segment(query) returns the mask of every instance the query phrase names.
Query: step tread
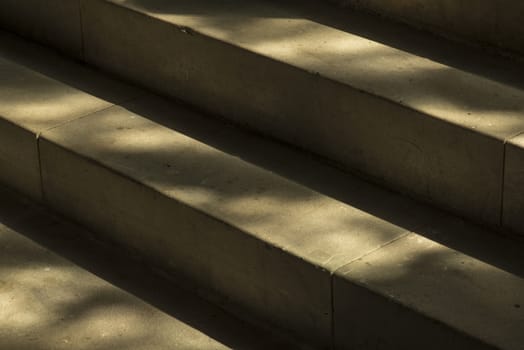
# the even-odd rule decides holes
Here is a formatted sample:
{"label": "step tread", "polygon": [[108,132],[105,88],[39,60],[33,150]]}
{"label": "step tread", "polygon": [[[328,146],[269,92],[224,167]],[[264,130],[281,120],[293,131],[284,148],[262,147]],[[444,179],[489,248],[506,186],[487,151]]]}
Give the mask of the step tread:
{"label": "step tread", "polygon": [[330,79],[427,114],[497,138],[504,139],[524,131],[524,90],[502,83],[383,44],[352,33],[328,26],[303,16],[296,7],[260,0],[222,2],[219,7],[213,0],[185,1],[157,0],[153,1],[131,0],[105,0],[172,24],[189,34],[205,35]]}
{"label": "step tread", "polygon": [[[405,230],[286,179],[271,172],[184,135],[176,131],[177,120],[197,120],[199,116],[170,103],[154,97],[143,101],[133,102],[125,108],[114,107],[42,133],[42,139],[78,153],[145,185],[166,196],[214,217],[247,233],[292,253],[319,266],[331,271],[402,235]],[[294,160],[275,154],[283,162],[289,162]],[[132,113],[132,109],[139,109],[142,116]],[[148,119],[152,115],[156,117],[155,122]]]}
{"label": "step tread", "polygon": [[[114,102],[125,101],[141,94],[139,89],[106,78],[101,75],[96,75],[93,70],[66,60],[62,57],[38,46],[30,44],[0,30],[0,73],[2,77],[2,90],[0,94],[0,114],[4,118],[35,134],[73,119],[111,106]],[[104,99],[98,98],[95,93],[104,94]],[[62,64],[56,65],[57,59]],[[75,86],[71,85],[74,80]]]}

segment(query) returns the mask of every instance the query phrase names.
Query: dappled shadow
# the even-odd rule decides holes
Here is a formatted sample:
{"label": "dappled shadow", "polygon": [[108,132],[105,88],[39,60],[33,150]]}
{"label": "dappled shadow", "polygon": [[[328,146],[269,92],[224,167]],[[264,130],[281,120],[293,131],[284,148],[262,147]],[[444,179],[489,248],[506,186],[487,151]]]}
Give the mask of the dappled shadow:
{"label": "dappled shadow", "polygon": [[[346,260],[363,249],[371,249],[398,236],[405,230],[374,218],[364,211],[343,204],[301,185],[301,170],[311,167],[304,175],[312,172],[319,183],[324,182],[315,168],[317,162],[308,156],[268,140],[244,132],[157,97],[151,97],[135,102],[126,103],[124,108],[115,108],[98,113],[91,118],[79,121],[79,130],[89,128],[89,133],[81,137],[69,136],[67,132],[57,131],[48,137],[52,140],[60,139],[89,156],[99,160],[103,164],[150,187],[182,204],[203,212],[277,246],[292,250],[302,255],[318,250],[328,255],[329,267],[336,267],[337,263],[331,255],[340,255],[340,260]],[[155,220],[148,219],[148,208],[133,214],[143,216],[144,222],[155,226]],[[159,230],[168,225],[155,214],[149,213],[162,223],[156,226]],[[111,189],[99,201],[109,201]],[[134,212],[126,202],[124,211]],[[139,204],[132,206],[138,209]]]}
{"label": "dappled shadow", "polygon": [[[510,242],[503,244],[504,240],[492,239],[489,233],[481,235],[486,238],[479,239],[477,232],[482,230],[473,227],[463,221],[425,207],[415,202],[361,181],[356,178],[325,165],[315,157],[251,134],[246,134],[232,126],[225,127],[224,123],[191,111],[184,107],[171,107],[169,102],[159,100],[159,104],[156,108],[138,103],[120,103],[126,108],[161,125],[176,130],[224,152],[276,173],[321,193],[327,195],[408,230],[419,232],[479,258],[507,269],[522,271],[517,259],[509,258],[517,256],[519,250]],[[84,67],[89,74],[80,76],[63,72],[60,67],[64,67],[68,64],[53,64],[54,60],[64,62],[57,57],[41,48],[40,55],[50,55],[51,59],[43,60],[30,59],[25,53],[28,48],[16,48],[18,40],[11,40],[5,51],[11,59],[38,71],[42,74],[80,89],[102,99],[113,101],[114,89],[107,92],[107,85],[92,82],[101,81],[94,71]],[[149,160],[149,165],[164,166],[164,171],[150,173],[163,178],[152,178],[153,182],[169,183],[175,169],[171,169],[163,160],[163,154],[180,151],[172,148],[166,148],[161,142],[155,145],[153,140],[146,148],[137,144],[133,147],[134,140],[130,140],[120,151],[120,156],[129,158],[138,157],[143,160]],[[208,155],[188,150],[181,159],[206,167],[217,169],[230,166],[231,158],[219,156],[219,152]],[[305,192],[299,190],[294,193],[288,191],[293,187],[278,188],[280,182],[271,184],[267,189],[269,198],[278,198],[282,201],[292,201],[298,203],[312,199],[302,197]],[[231,192],[221,193],[229,200],[242,197],[242,190],[235,185],[220,189]],[[237,174],[238,178],[251,179],[258,170],[248,166]],[[90,137],[98,137],[101,141],[106,133],[111,134],[118,130],[97,130]],[[258,213],[244,214],[246,221],[263,218]],[[180,182],[176,184],[182,187],[193,184]],[[500,249],[489,249],[494,244],[500,245]],[[206,184],[199,183],[198,187],[205,190]],[[69,69],[75,69],[79,66],[71,64]],[[209,207],[213,207],[217,203],[210,203]]]}
{"label": "dappled shadow", "polygon": [[[512,239],[499,236],[490,231],[449,214],[361,180],[354,176],[338,170],[314,156],[253,134],[245,133],[233,126],[185,109],[181,109],[164,100],[153,98],[147,103],[128,103],[127,109],[160,125],[177,131],[223,152],[183,152],[183,157],[173,157],[183,163],[199,165],[204,169],[216,170],[208,177],[224,175],[219,173],[221,168],[228,174],[232,168],[237,170],[232,187],[213,188],[202,184],[195,184],[200,188],[211,192],[218,191],[217,197],[224,196],[223,205],[227,206],[229,200],[233,203],[244,195],[257,196],[249,189],[248,182],[253,187],[261,187],[259,178],[265,176],[255,167],[236,168],[236,157],[325,195],[389,222],[406,230],[416,232],[450,247],[524,277],[524,262],[520,257],[522,244]],[[266,184],[266,191],[258,194],[285,203],[300,203],[312,201],[312,208],[319,208],[314,204],[317,197],[316,193],[303,190],[283,181]],[[129,154],[141,159],[137,164],[162,165],[166,157],[162,152],[174,154],[182,150],[178,148],[159,145],[151,147],[139,146],[139,139],[128,142],[130,147],[120,147],[121,155]],[[188,183],[181,182],[169,172],[176,170],[167,168],[163,171],[154,172],[159,178],[150,178],[155,182],[173,183],[177,186],[195,186],[194,178],[187,178]],[[352,220],[340,224],[340,228],[357,228],[359,219],[366,226],[366,217],[358,219],[352,216]],[[252,221],[260,212],[242,213],[234,219]],[[98,129],[96,134],[102,141],[104,132]],[[209,208],[220,206],[218,202],[210,202]],[[133,142],[141,151],[130,150]],[[244,188],[235,186],[241,178]],[[377,241],[387,238],[389,233],[384,233]],[[106,128],[105,133],[115,133]],[[374,230],[362,229],[368,233]],[[268,221],[272,217],[263,217]],[[242,206],[231,206],[242,209]],[[317,239],[323,239],[323,234]]]}
{"label": "dappled shadow", "polygon": [[0,347],[8,349],[59,349],[63,348],[88,349],[148,349],[153,348],[206,349],[231,348],[242,349],[294,348],[269,333],[254,330],[251,326],[234,318],[216,307],[175,286],[172,282],[157,275],[139,261],[131,258],[127,251],[97,243],[90,233],[60,218],[4,189],[0,189],[0,248],[3,252],[0,259]]}
{"label": "dappled shadow", "polygon": [[[138,81],[165,94],[189,99],[194,104],[261,131],[271,131],[274,136],[285,138],[310,149],[330,149],[324,142],[326,125],[336,123],[349,133],[370,118],[387,123],[391,117],[378,108],[367,107],[361,111],[351,95],[354,90],[370,92],[357,101],[363,103],[379,96],[404,107],[417,110],[453,124],[503,140],[523,130],[521,90],[511,88],[519,82],[515,64],[508,65],[494,58],[472,74],[462,67],[471,67],[481,60],[475,52],[459,53],[437,40],[425,40],[424,36],[408,35],[409,30],[391,29],[377,21],[342,19],[343,14],[308,7],[290,6],[263,1],[240,5],[227,1],[220,8],[212,2],[158,1],[122,0],[116,2],[175,23],[173,37],[160,44],[137,27],[130,26],[127,37],[156,44],[148,45],[129,39],[124,46],[115,48],[114,55],[132,56],[133,60],[121,65],[114,60],[94,59],[100,65]],[[401,44],[388,46],[393,39],[399,42],[412,40],[411,47],[425,46],[446,57],[456,55],[457,64],[440,64],[427,54],[413,54]],[[301,129],[301,134],[285,129],[274,131],[267,127],[270,119],[291,129],[283,120],[303,120],[316,126]],[[217,39],[208,49],[201,35],[177,37],[177,28],[183,33],[193,28]],[[330,18],[356,30],[314,20],[315,16]],[[97,37],[93,39],[96,45],[112,50],[112,45]],[[328,113],[332,123],[319,123],[318,116]],[[342,83],[355,89],[330,88],[333,82]],[[127,30],[107,19],[105,24],[116,30]],[[343,91],[348,95],[338,99],[331,97],[333,91]],[[155,68],[149,64],[152,57],[163,63]],[[221,84],[227,76],[238,77],[230,84]],[[379,33],[369,34],[374,41],[366,39],[365,28]],[[298,75],[299,68],[319,75]],[[150,66],[151,75],[143,74],[143,66]],[[158,31],[164,33],[166,27],[159,21]],[[387,33],[390,37],[381,41],[375,38]],[[261,56],[249,55],[244,49],[256,52]],[[193,84],[192,81],[206,81],[208,84]],[[230,49],[229,43],[241,49]],[[416,118],[405,118],[416,124]],[[488,73],[499,70],[508,72]],[[184,49],[184,55],[176,54]],[[256,65],[261,69],[250,69]]]}
{"label": "dappled shadow", "polygon": [[485,50],[473,48],[463,44],[446,40],[441,37],[427,32],[419,31],[407,25],[391,21],[385,18],[348,9],[344,11],[316,0],[284,0],[288,3],[300,8],[304,8],[302,15],[311,20],[349,33],[353,33],[416,55],[428,58],[434,61],[494,80],[520,88],[524,88],[524,82],[519,77],[524,74],[524,66],[514,60],[491,54]]}
{"label": "dappled shadow", "polygon": [[[176,197],[183,203],[196,206],[246,229],[255,229],[260,236],[276,243],[277,247],[310,254],[306,258],[334,270],[357,256],[351,256],[351,250],[361,253],[401,237],[404,233],[413,231],[466,255],[520,277],[524,277],[524,262],[521,258],[522,244],[502,238],[469,223],[367,183],[324,164],[322,160],[271,140],[251,134],[171,102],[154,97],[133,101],[114,99],[113,92],[89,82],[91,78],[85,76],[78,79],[69,73],[64,74],[54,66],[29,62],[26,58],[12,59],[52,78],[109,101],[119,102],[128,117],[135,113],[137,120],[130,130],[128,123],[111,115],[87,132],[83,130],[82,139],[76,143],[81,154],[83,145],[90,145],[92,153],[122,173],[131,172],[135,178],[169,196]],[[47,245],[56,251],[126,290],[227,344],[242,348],[249,345],[235,343],[238,329],[233,332],[224,330],[221,324],[209,325],[207,316],[190,316],[190,300],[168,287],[138,265],[131,268],[112,253],[115,248],[96,247],[90,250],[70,238],[65,248],[57,236],[38,237],[38,227],[32,227],[23,234]],[[106,307],[115,301],[99,290],[93,290],[93,296],[67,308],[79,315],[89,315],[92,305]],[[415,265],[431,259],[445,260],[446,257],[420,255],[419,261],[406,269],[397,279],[399,283],[409,274],[417,275]],[[495,110],[516,109],[513,105],[486,105],[485,109]],[[447,79],[446,72],[429,72],[428,79]],[[455,103],[480,108],[469,97]],[[383,72],[369,79],[387,81],[389,72]],[[8,226],[18,230],[27,225],[22,220]],[[119,264],[126,266],[115,274],[107,267]],[[183,306],[170,304],[179,297],[184,299]],[[104,249],[104,257],[93,261],[93,254],[98,257]],[[39,261],[19,265],[30,268]],[[375,52],[363,60],[374,59]],[[189,140],[176,133],[181,133],[194,140]],[[320,246],[327,251],[314,251]],[[439,94],[446,99],[446,91]]]}
{"label": "dappled shadow", "polygon": [[[217,28],[224,23],[236,29],[236,37],[242,36],[242,28],[256,24],[259,19],[278,19],[289,20],[289,27],[279,33],[271,32],[271,41],[292,40],[294,36],[306,36],[312,33],[301,30],[300,25],[293,20],[306,20],[353,34],[420,56],[425,57],[449,66],[521,88],[524,88],[524,82],[519,77],[524,76],[524,67],[513,60],[489,54],[483,50],[448,41],[430,33],[415,30],[409,26],[372,15],[348,9],[341,10],[336,7],[317,0],[292,0],[244,2],[232,1],[223,1],[219,3],[213,1],[203,2],[148,0],[118,0],[114,2],[140,8],[160,16],[194,17],[196,22],[206,28]],[[264,38],[263,31],[261,27],[260,38]],[[258,38],[250,37],[256,42]]]}

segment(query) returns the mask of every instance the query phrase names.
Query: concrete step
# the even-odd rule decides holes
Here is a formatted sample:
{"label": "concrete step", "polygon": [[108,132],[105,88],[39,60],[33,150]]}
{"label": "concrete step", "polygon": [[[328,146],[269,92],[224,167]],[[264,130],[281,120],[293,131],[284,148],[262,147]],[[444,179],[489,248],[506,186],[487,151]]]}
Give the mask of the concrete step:
{"label": "concrete step", "polygon": [[329,0],[330,2],[354,9],[368,11],[416,26],[435,33],[473,44],[496,50],[505,54],[515,55],[521,59],[524,54],[524,28],[522,24],[524,17],[524,4],[519,0],[501,1],[483,1],[471,2],[447,0],[426,1],[422,0],[401,1],[395,0],[369,0],[365,1],[357,0]]}
{"label": "concrete step", "polygon": [[[9,0],[0,5],[11,20],[31,28],[36,33],[68,32],[68,37],[47,35],[57,46],[90,63],[165,95],[182,99],[204,110],[324,157],[346,171],[353,172],[393,189],[492,227],[524,233],[522,218],[515,212],[522,210],[524,201],[522,188],[508,190],[507,185],[518,183],[519,162],[506,162],[507,144],[514,144],[513,138],[524,131],[524,88],[518,78],[523,70],[500,59],[492,58],[397,27],[356,14],[342,15],[328,7],[259,0],[217,2],[210,0],[185,1],[179,0],[107,0],[67,1],[70,7],[40,5],[44,2],[35,0],[23,6]],[[24,15],[33,8],[43,10],[38,21]],[[19,28],[4,20],[5,27]],[[69,43],[69,36],[76,38],[73,44]]]}
{"label": "concrete step", "polygon": [[91,239],[93,234],[65,220],[4,188],[0,189],[0,348],[13,350],[76,349],[117,349],[121,350],[172,349],[225,349],[299,349],[294,344],[286,342],[272,334],[254,329],[249,325],[230,316],[220,309],[175,286],[171,282],[154,275],[148,268],[115,249],[111,249]]}
{"label": "concrete step", "polygon": [[369,184],[317,161],[314,157],[265,138],[258,137],[209,118],[183,106],[114,81],[90,69],[1,34],[0,140],[2,181],[39,199],[45,204],[95,231],[100,239],[126,249],[200,295],[242,317],[263,322],[321,349],[420,349],[521,349],[524,343],[523,278],[522,244]]}

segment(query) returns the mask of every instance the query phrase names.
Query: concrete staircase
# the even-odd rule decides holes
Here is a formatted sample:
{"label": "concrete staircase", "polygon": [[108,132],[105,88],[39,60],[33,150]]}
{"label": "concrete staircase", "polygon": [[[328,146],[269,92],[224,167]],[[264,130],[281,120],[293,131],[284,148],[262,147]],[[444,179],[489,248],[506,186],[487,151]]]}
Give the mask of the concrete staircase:
{"label": "concrete staircase", "polygon": [[[18,1],[4,0],[0,5],[0,22],[7,29],[49,45],[92,66],[78,63],[4,32],[0,37],[0,181],[95,230],[103,240],[122,246],[192,290],[243,317],[281,329],[308,344],[325,349],[443,349],[521,349],[524,345],[524,291],[522,250],[524,185],[520,175],[524,166],[524,89],[518,77],[522,69],[514,62],[429,36],[361,13],[343,13],[321,3],[309,2],[148,0]],[[108,72],[136,85],[112,79]],[[379,189],[361,178],[383,185]]]}

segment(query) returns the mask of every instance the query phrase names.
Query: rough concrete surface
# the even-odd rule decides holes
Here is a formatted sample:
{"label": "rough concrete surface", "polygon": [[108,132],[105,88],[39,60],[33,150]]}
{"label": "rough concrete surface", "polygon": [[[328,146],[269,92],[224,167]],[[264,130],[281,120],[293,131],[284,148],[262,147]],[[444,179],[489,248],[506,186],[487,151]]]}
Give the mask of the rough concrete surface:
{"label": "rough concrete surface", "polygon": [[37,207],[6,190],[0,190],[0,348],[12,350],[83,349],[138,349],[203,349],[294,349],[295,345],[281,340],[272,334],[259,331],[158,277],[145,267],[113,249],[109,249],[92,241],[88,232]]}
{"label": "rough concrete surface", "polygon": [[[407,31],[399,30],[379,21],[370,21],[352,13],[344,20],[336,11],[262,0],[216,2],[208,0],[191,1],[151,0],[114,0],[64,1],[64,11],[78,11],[81,15],[64,16],[56,2],[34,1],[27,2],[6,1],[4,11],[16,19],[31,9],[41,17],[43,26],[51,33],[68,26],[59,21],[47,20],[56,16],[81,21],[83,50],[87,61],[162,93],[182,99],[254,129],[328,158],[346,170],[360,172],[376,181],[465,216],[496,226],[501,222],[504,140],[524,130],[522,84],[512,84],[488,74],[492,67],[504,67],[504,62],[491,62],[476,70],[471,68],[484,58],[476,52],[452,54],[456,49]],[[435,14],[461,12],[470,5],[460,2],[440,1],[432,5],[418,6],[411,10]],[[496,4],[487,0],[463,22],[466,28]],[[505,22],[506,14],[498,3],[493,21]],[[520,7],[511,3],[515,17],[521,16]],[[412,2],[398,2],[397,8],[406,8]],[[77,44],[70,40],[70,49],[75,52]]]}
{"label": "rough concrete surface", "polygon": [[[405,230],[286,179],[182,134],[175,129],[179,121],[194,119],[194,126],[203,121],[187,110],[156,97],[122,107],[114,107],[43,133],[40,144],[42,169],[45,197],[50,205],[106,233],[119,243],[128,245],[202,284],[234,300],[249,310],[324,345],[330,335],[331,313],[331,291],[330,272],[350,261],[404,234]],[[134,108],[140,110],[141,115],[131,112]],[[293,161],[282,156],[281,162]],[[82,215],[88,209],[90,216]]]}
{"label": "rough concrete surface", "polygon": [[[367,188],[359,193],[351,184],[337,200],[325,194],[327,178],[308,184],[320,193],[275,174],[249,157],[255,143],[261,158],[271,150],[274,163],[293,164],[287,176],[301,182],[299,160],[280,146],[267,146],[271,141],[245,138],[213,123],[206,128],[204,118],[155,96],[120,107],[113,107],[46,132],[41,140],[44,185],[49,203],[60,210],[104,232],[105,236],[136,249],[179,274],[184,275],[241,305],[245,309],[321,346],[329,343],[331,309],[334,310],[335,341],[343,347],[370,343],[385,348],[422,346],[428,336],[441,339],[432,343],[434,347],[477,348],[494,346],[504,349],[516,349],[522,341],[519,330],[523,324],[520,296],[524,288],[522,280],[521,246],[444,214],[425,209]],[[228,142],[244,149],[227,150]],[[335,185],[339,192],[344,188],[342,180]],[[375,333],[385,326],[391,331]],[[320,165],[311,161],[311,171]],[[395,315],[390,324],[386,315]],[[332,285],[330,273],[337,275]],[[422,336],[409,337],[411,331]],[[89,209],[89,218],[81,215]]]}
{"label": "rough concrete surface", "polygon": [[494,225],[500,222],[503,145],[505,139],[524,129],[523,108],[524,94],[521,89],[382,43],[316,18],[316,14],[268,1],[227,1],[219,5],[212,1],[121,0],[97,1],[83,2],[86,57],[88,61],[164,93],[180,98],[242,124],[329,158],[347,170],[355,170],[388,185],[478,220]]}

